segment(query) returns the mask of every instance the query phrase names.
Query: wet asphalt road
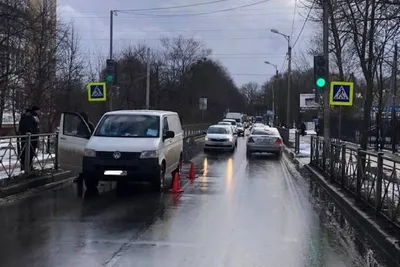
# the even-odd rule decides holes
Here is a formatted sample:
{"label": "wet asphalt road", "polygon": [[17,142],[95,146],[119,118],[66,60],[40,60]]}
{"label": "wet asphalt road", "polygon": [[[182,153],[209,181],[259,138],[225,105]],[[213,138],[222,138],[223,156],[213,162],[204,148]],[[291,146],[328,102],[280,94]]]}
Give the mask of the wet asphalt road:
{"label": "wet asphalt road", "polygon": [[109,184],[104,185],[99,196],[85,199],[77,199],[75,188],[71,185],[14,202],[0,207],[0,267],[22,266],[39,267],[104,266],[223,267],[247,267],[354,266],[344,250],[330,240],[310,203],[308,190],[302,186],[303,180],[285,158],[279,160],[264,156],[246,160],[244,139],[240,139],[236,154],[200,154],[194,159],[199,177],[192,183],[184,183],[185,191],[180,196],[149,192],[146,187],[134,187],[127,196],[117,196]]}

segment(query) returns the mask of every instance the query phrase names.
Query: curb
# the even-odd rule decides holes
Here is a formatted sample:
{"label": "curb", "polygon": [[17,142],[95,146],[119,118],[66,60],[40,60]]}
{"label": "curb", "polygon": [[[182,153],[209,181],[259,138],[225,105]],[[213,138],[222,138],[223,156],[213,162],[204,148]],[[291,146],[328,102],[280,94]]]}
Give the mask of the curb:
{"label": "curb", "polygon": [[300,165],[300,162],[299,161],[295,156],[294,152],[290,150],[290,149],[285,146],[284,148],[284,152],[296,166],[297,169]]}
{"label": "curb", "polygon": [[0,198],[3,198],[22,193],[29,190],[51,184],[55,183],[60,184],[60,182],[63,182],[71,178],[71,175],[69,171],[62,171],[62,172],[54,174],[36,178],[28,180],[24,182],[13,185],[6,187],[0,189]]}
{"label": "curb", "polygon": [[387,233],[378,223],[374,218],[376,216],[368,214],[360,209],[356,204],[355,200],[348,197],[345,192],[335,185],[329,183],[323,175],[318,172],[315,168],[309,165],[304,165],[304,169],[310,174],[312,179],[316,180],[318,183],[344,211],[348,215],[347,217],[353,221],[356,225],[359,225],[370,238],[387,256],[389,258],[395,262],[400,266],[400,247],[398,241],[396,242],[395,238],[387,234]]}

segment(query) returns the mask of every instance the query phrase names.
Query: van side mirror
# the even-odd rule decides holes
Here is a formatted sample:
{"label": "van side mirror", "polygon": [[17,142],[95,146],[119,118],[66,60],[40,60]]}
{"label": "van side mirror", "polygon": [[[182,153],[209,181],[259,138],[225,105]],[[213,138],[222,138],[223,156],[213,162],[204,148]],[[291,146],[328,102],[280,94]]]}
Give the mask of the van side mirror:
{"label": "van side mirror", "polygon": [[163,137],[165,141],[167,139],[173,138],[175,137],[175,133],[172,131],[166,131]]}
{"label": "van side mirror", "polygon": [[203,134],[206,135],[207,133],[207,131],[203,131]]}
{"label": "van side mirror", "polygon": [[86,139],[90,139],[92,133],[89,131],[87,131],[86,135]]}

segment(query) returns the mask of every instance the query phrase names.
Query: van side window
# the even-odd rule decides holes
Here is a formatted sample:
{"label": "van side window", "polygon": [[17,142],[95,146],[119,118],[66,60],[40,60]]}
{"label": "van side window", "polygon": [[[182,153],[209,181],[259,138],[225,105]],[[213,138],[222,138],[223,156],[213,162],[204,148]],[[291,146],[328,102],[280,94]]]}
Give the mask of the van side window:
{"label": "van side window", "polygon": [[63,128],[63,135],[78,137],[87,138],[85,137],[90,136],[90,132],[88,127],[82,119],[78,114],[70,113],[65,113],[64,115]]}
{"label": "van side window", "polygon": [[165,134],[168,130],[169,132],[169,126],[168,122],[167,117],[164,117],[163,122],[163,134]]}
{"label": "van side window", "polygon": [[175,122],[176,128],[176,132],[178,133],[182,132],[182,129],[179,116],[178,115],[174,115],[174,117],[173,117]]}
{"label": "van side window", "polygon": [[175,115],[169,115],[168,117],[167,115],[168,123],[170,130],[174,131],[175,134],[179,134],[181,132],[180,125],[178,120],[179,118]]}

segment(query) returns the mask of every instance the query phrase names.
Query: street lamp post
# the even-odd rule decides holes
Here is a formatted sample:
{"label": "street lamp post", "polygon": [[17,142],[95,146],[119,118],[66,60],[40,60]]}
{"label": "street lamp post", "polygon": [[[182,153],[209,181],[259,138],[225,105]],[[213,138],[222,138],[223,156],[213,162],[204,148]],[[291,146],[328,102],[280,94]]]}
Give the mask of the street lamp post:
{"label": "street lamp post", "polygon": [[274,67],[276,71],[276,72],[272,89],[272,103],[273,119],[274,127],[276,124],[276,117],[275,100],[275,93],[278,77],[278,66],[267,61],[263,62],[268,65],[270,65]]}
{"label": "street lamp post", "polygon": [[271,29],[271,32],[281,35],[287,40],[288,44],[288,53],[287,51],[288,59],[288,79],[287,98],[287,106],[286,127],[291,127],[290,124],[290,109],[291,89],[291,51],[292,49],[290,41],[290,36],[282,33],[275,29]]}

